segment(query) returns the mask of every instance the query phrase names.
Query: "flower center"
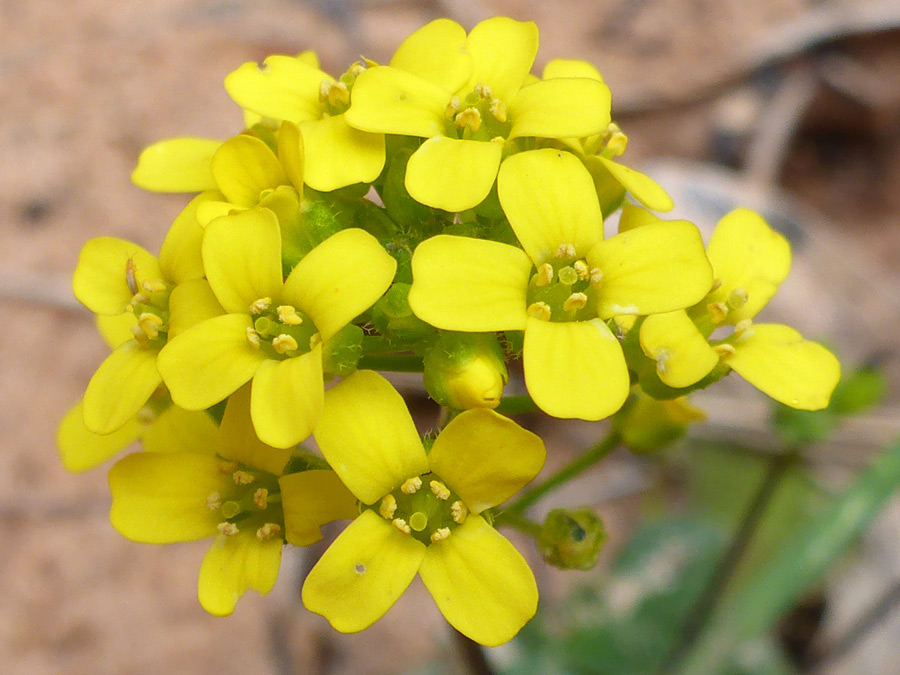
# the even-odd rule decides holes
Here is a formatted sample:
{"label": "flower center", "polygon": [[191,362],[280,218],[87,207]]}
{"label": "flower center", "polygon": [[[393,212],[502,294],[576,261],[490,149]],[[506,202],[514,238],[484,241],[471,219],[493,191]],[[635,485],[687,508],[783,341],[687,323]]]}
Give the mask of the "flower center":
{"label": "flower center", "polygon": [[283,512],[280,505],[281,497],[277,477],[270,473],[243,466],[235,462],[222,460],[218,468],[223,474],[231,474],[234,487],[224,493],[214,492],[208,495],[206,502],[208,508],[218,513],[222,519],[218,526],[219,533],[228,536],[233,536],[242,531],[255,531],[257,539],[263,541],[277,537],[283,538],[284,521]]}
{"label": "flower center", "polygon": [[340,115],[346,112],[350,105],[350,97],[352,88],[358,75],[366,69],[362,63],[355,62],[337,81],[323,80],[320,85],[319,98],[323,118]]}
{"label": "flower center", "polygon": [[498,98],[493,97],[490,87],[484,84],[478,84],[474,89],[461,99],[456,96],[452,97],[445,110],[446,132],[449,137],[461,139],[490,141],[498,137],[506,139],[511,129],[511,124],[508,120],[505,103]]}
{"label": "flower center", "polygon": [[402,533],[414,537],[426,545],[447,539],[455,528],[464,523],[468,513],[468,508],[450,488],[435,474],[431,472],[407,479],[399,488],[386,495],[378,504],[370,507],[391,523]]}
{"label": "flower center", "polygon": [[312,350],[321,339],[320,335],[309,316],[290,305],[274,306],[270,297],[257,299],[249,308],[249,313],[254,319],[253,327],[247,329],[247,339],[254,346],[265,351],[270,358],[276,360],[303,355]]}
{"label": "flower center", "polygon": [[602,283],[603,272],[597,268],[591,268],[583,258],[578,258],[573,244],[560,244],[553,258],[539,266],[530,281],[527,293],[527,312],[529,316],[552,322],[581,321],[589,320],[596,317],[597,291]]}
{"label": "flower center", "polygon": [[139,281],[139,271],[133,259],[128,259],[125,268],[125,280],[133,296],[127,308],[135,315],[136,323],[130,327],[135,339],[142,347],[160,347],[166,343],[168,330],[170,287],[160,279],[143,279]]}

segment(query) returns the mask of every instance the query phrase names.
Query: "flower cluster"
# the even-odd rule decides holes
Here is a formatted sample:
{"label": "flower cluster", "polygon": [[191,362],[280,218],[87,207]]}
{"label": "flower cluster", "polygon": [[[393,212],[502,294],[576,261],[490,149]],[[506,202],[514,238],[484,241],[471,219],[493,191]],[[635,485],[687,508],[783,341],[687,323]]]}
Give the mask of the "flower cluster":
{"label": "flower cluster", "polygon": [[[284,544],[306,546],[320,539],[323,524],[353,519],[307,576],[302,601],[342,632],[364,630],[388,610],[418,573],[448,621],[471,639],[491,646],[510,640],[535,613],[538,596],[534,578],[522,555],[493,527],[508,500],[540,472],[546,455],[541,439],[498,412],[511,363],[521,359],[530,403],[551,417],[599,420],[618,413],[631,395],[669,402],[736,371],[771,397],[799,409],[825,407],[841,371],[831,353],[785,326],[752,322],[789,273],[789,244],[757,215],[740,209],[724,217],[706,249],[694,224],[654,216],[674,206],[662,187],[619,161],[628,139],[610,117],[610,92],[596,69],[580,60],[552,60],[539,76],[532,72],[539,41],[535,24],[494,17],[467,31],[450,20],[435,20],[408,37],[385,66],[365,59],[332,78],[311,52],[245,64],[227,76],[224,87],[244,112],[245,130],[226,140],[181,137],[160,142],[143,151],[132,179],[145,190],[196,194],[173,223],[157,256],[128,241],[103,236],[85,244],[73,279],[74,294],[92,313],[112,350],[60,426],[58,440],[65,466],[76,472],[97,466],[139,438],[144,450],[122,457],[110,470],[113,524],[126,538],[156,543],[213,538],[200,572],[199,601],[211,614],[229,615],[243,591],[272,589]],[[440,430],[421,439],[401,395],[377,371],[422,371],[427,392],[445,409]],[[547,559],[565,566],[565,551],[581,550],[560,540]],[[569,567],[589,566],[601,539],[590,545]],[[686,410],[676,402],[643,411]],[[605,226],[618,220],[618,234],[605,236]],[[299,444],[314,438],[318,454]]]}

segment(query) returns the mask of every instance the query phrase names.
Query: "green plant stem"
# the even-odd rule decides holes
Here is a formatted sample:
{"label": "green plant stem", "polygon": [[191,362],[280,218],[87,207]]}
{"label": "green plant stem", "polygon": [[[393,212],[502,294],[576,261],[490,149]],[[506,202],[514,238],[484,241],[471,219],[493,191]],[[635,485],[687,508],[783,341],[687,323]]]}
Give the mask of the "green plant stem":
{"label": "green plant stem", "polygon": [[607,436],[543,482],[526,490],[514,501],[504,509],[504,513],[520,513],[547,494],[579,475],[604,458],[617,447],[621,439],[617,432],[612,431]]}
{"label": "green plant stem", "polygon": [[363,356],[358,363],[358,369],[366,369],[382,371],[401,372],[423,372],[423,361],[421,357],[409,355],[377,355],[376,354]]}
{"label": "green plant stem", "polygon": [[494,524],[500,526],[506,526],[517,530],[537,540],[542,529],[541,525],[530,520],[513,511],[506,510],[499,513],[495,516]]}
{"label": "green plant stem", "polygon": [[534,413],[540,410],[528,394],[522,395],[503,397],[499,405],[494,411],[506,415],[513,415]]}

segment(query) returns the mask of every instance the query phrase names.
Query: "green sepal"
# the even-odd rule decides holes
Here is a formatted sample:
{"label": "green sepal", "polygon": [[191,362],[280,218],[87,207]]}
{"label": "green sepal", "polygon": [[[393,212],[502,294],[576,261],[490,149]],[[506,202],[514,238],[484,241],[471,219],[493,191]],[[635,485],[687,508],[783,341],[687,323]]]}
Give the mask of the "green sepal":
{"label": "green sepal", "polygon": [[537,546],[545,561],[558,568],[588,570],[596,564],[601,550],[607,539],[607,534],[602,519],[589,508],[568,509],[561,508],[552,510],[548,514],[537,539]]}
{"label": "green sepal", "polygon": [[326,373],[346,378],[356,371],[358,363],[362,355],[362,347],[364,332],[360,327],[354,324],[348,324],[326,343],[323,355],[323,368]]}
{"label": "green sepal", "polygon": [[394,283],[385,294],[376,302],[371,311],[371,317],[376,329],[385,337],[392,342],[399,344],[421,343],[431,341],[438,331],[417,317],[412,311],[408,303],[408,297],[410,285],[406,283]]}
{"label": "green sepal", "polygon": [[301,445],[296,448],[292,453],[283,471],[283,475],[294,473],[298,473],[311,470],[318,470],[322,469],[329,470],[331,469],[326,460],[310,452]]}
{"label": "green sepal", "polygon": [[386,170],[380,193],[388,215],[405,230],[413,234],[418,241],[439,233],[445,220],[443,212],[419,203],[410,196],[405,186],[406,168],[410,157],[416,148],[403,147],[396,150],[390,159],[390,163]]}

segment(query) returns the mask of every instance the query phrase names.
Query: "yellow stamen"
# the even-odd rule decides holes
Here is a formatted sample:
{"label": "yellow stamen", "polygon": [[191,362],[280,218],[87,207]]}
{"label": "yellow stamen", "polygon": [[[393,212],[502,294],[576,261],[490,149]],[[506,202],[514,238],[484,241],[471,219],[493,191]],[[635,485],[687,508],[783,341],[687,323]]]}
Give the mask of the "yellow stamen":
{"label": "yellow stamen", "polygon": [[232,473],[238,469],[238,463],[231,461],[221,461],[218,466],[220,473],[227,474]]}
{"label": "yellow stamen", "polygon": [[256,536],[259,541],[267,541],[272,539],[281,533],[281,527],[275,523],[266,523],[256,531]]}
{"label": "yellow stamen", "polygon": [[163,320],[158,316],[152,313],[146,312],[140,315],[138,319],[138,325],[147,338],[151,340],[159,336],[159,330],[164,324]]}
{"label": "yellow stamen", "polygon": [[469,107],[458,114],[455,119],[455,125],[462,129],[467,129],[473,133],[478,131],[481,127],[482,121],[481,115],[477,108]]}
{"label": "yellow stamen", "polygon": [[135,339],[140,345],[145,347],[149,345],[149,341],[148,337],[138,324],[136,324],[129,327]]}
{"label": "yellow stamen", "polygon": [[206,504],[208,508],[212,511],[218,510],[222,505],[220,494],[216,491],[208,495],[206,499]]}
{"label": "yellow stamen", "polygon": [[444,115],[447,120],[452,119],[456,115],[460,108],[460,102],[457,96],[453,96],[450,100],[445,109]]}
{"label": "yellow stamen", "polygon": [[563,304],[563,311],[568,313],[577,311],[585,307],[588,299],[586,294],[579,292],[575,292],[570,295]]}
{"label": "yellow stamen", "polygon": [[584,260],[578,260],[573,263],[573,268],[577,275],[578,280],[582,281],[587,280],[590,276],[590,272],[589,268],[587,264]]}
{"label": "yellow stamen", "polygon": [[727,316],[729,309],[723,302],[716,302],[707,304],[707,310],[713,324],[718,324],[723,322]]}
{"label": "yellow stamen", "polygon": [[545,286],[552,282],[554,275],[554,271],[552,265],[548,263],[544,263],[538,267],[535,282],[538,287]]}
{"label": "yellow stamen", "polygon": [[448,539],[451,534],[450,528],[444,527],[438,529],[431,534],[430,538],[431,542],[436,543],[440,541]]}
{"label": "yellow stamen", "polygon": [[316,346],[322,342],[321,334],[317,332],[310,336],[309,343],[309,347],[312,351]]}
{"label": "yellow stamen", "polygon": [[729,357],[735,354],[736,352],[735,348],[731,345],[726,343],[714,346],[713,350],[719,355],[720,359]]}
{"label": "yellow stamen", "polygon": [[281,334],[272,339],[272,346],[275,351],[280,354],[285,354],[288,352],[297,350],[299,346],[295,338],[287,334]]}
{"label": "yellow stamen", "polygon": [[350,67],[347,72],[350,75],[355,79],[367,69],[363,63],[359,62],[354,62]]}
{"label": "yellow stamen", "polygon": [[595,287],[599,286],[602,282],[603,277],[603,273],[601,269],[597,268],[590,269],[590,284]]}
{"label": "yellow stamen", "polygon": [[458,524],[462,524],[466,519],[468,513],[468,509],[462,501],[458,500],[451,504],[450,511],[452,519]]}
{"label": "yellow stamen", "polygon": [[556,253],[556,258],[564,259],[568,259],[576,257],[576,251],[574,245],[572,244],[563,243],[558,246]]}
{"label": "yellow stamen", "polygon": [[137,292],[139,293],[135,293],[131,301],[132,308],[131,311],[133,311],[134,306],[150,303],[150,298],[147,294],[142,292]]}
{"label": "yellow stamen", "polygon": [[256,300],[250,305],[249,310],[250,315],[258,315],[264,312],[270,307],[272,303],[272,299],[268,297],[264,297]]}
{"label": "yellow stamen", "polygon": [[405,520],[398,518],[392,521],[392,525],[399,531],[405,534],[410,534],[411,529]]}
{"label": "yellow stamen", "polygon": [[428,518],[423,512],[417,511],[410,516],[409,525],[414,531],[420,532],[424,530],[428,522]]}
{"label": "yellow stamen", "polygon": [[413,494],[419,490],[422,486],[422,481],[420,477],[416,476],[406,480],[400,487],[401,492],[409,495]]}
{"label": "yellow stamen", "polygon": [[541,301],[538,301],[528,306],[526,310],[527,316],[547,321],[551,320],[552,311],[549,305]]}
{"label": "yellow stamen", "polygon": [[143,289],[150,293],[160,292],[165,291],[167,287],[165,283],[160,280],[144,280],[141,285]]}
{"label": "yellow stamen", "polygon": [[320,85],[320,100],[332,107],[336,107],[349,105],[350,101],[350,95],[347,87],[343,82],[339,81],[331,82],[324,79]]}
{"label": "yellow stamen", "polygon": [[628,142],[628,138],[626,134],[622,132],[619,126],[614,122],[609,124],[607,131],[608,135],[606,145],[607,149],[615,156],[621,156],[626,150]]}
{"label": "yellow stamen", "polygon": [[217,527],[217,531],[221,534],[229,537],[237,535],[239,531],[237,526],[234,524],[226,521],[218,524]]}
{"label": "yellow stamen", "polygon": [[429,484],[431,490],[435,497],[436,497],[440,500],[447,500],[450,496],[450,492],[448,488],[441,482],[437,480],[432,480]]}
{"label": "yellow stamen", "polygon": [[474,87],[474,91],[480,98],[485,99],[493,99],[492,91],[489,85],[483,83],[479,83]]}
{"label": "yellow stamen", "polygon": [[384,518],[388,520],[392,519],[397,509],[397,503],[396,499],[393,495],[389,494],[383,498],[379,507],[379,514]]}
{"label": "yellow stamen", "polygon": [[260,510],[265,510],[268,505],[268,490],[265,488],[260,488],[256,490],[253,496],[253,500],[256,507]]}
{"label": "yellow stamen", "polygon": [[255,480],[255,476],[251,473],[241,470],[237,470],[232,475],[232,479],[236,485],[247,485],[251,483]]}
{"label": "yellow stamen", "polygon": [[734,310],[740,309],[745,305],[749,298],[747,290],[743,288],[735,288],[729,296],[727,303],[728,307]]}
{"label": "yellow stamen", "polygon": [[723,282],[721,278],[716,278],[713,282],[710,292],[716,291],[717,289],[721,287]]}
{"label": "yellow stamen", "polygon": [[735,331],[734,333],[736,337],[740,337],[749,330],[750,330],[752,323],[751,319],[743,319],[735,324]]}
{"label": "yellow stamen", "polygon": [[298,315],[295,308],[290,305],[282,305],[277,307],[277,314],[281,322],[288,325],[301,325],[303,321],[302,317]]}
{"label": "yellow stamen", "polygon": [[503,123],[507,122],[508,117],[507,114],[507,109],[505,103],[499,99],[494,98],[491,102],[490,109],[491,114],[498,122]]}
{"label": "yellow stamen", "polygon": [[136,278],[136,266],[132,258],[129,258],[126,262],[125,274],[126,282],[129,288],[130,292],[134,295],[138,293],[138,286]]}

